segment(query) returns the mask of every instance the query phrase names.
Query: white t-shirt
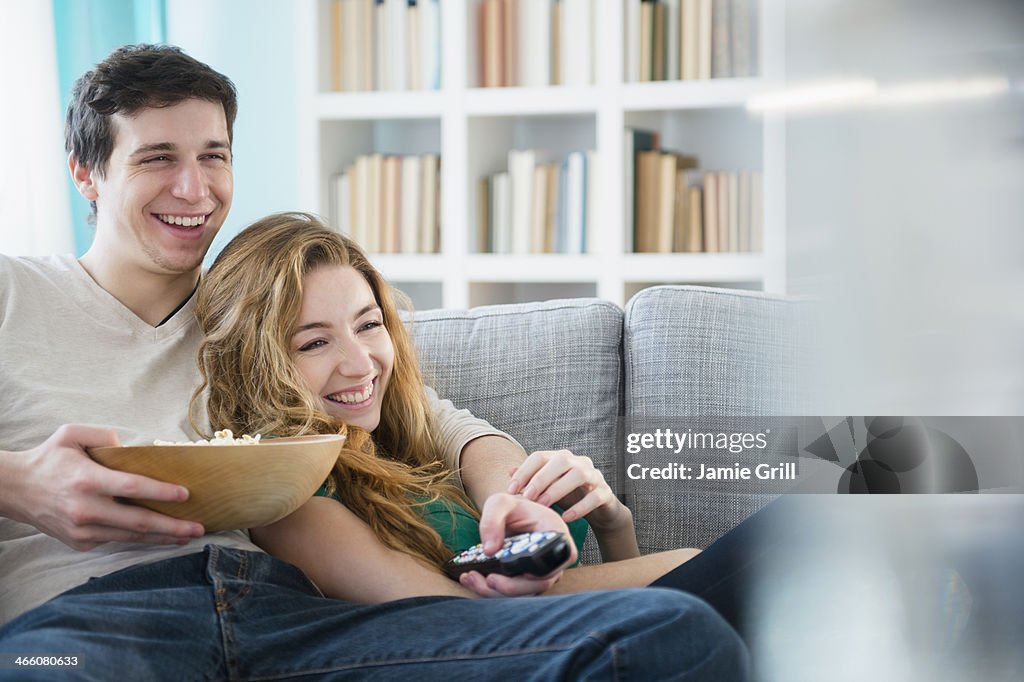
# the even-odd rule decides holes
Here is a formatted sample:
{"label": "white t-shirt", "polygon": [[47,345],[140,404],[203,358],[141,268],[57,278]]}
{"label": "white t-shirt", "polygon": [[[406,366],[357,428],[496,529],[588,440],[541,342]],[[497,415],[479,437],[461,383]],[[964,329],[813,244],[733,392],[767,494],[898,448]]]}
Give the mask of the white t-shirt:
{"label": "white t-shirt", "polygon": [[[14,258],[0,255],[0,450],[25,451],[42,443],[63,423],[98,425],[115,429],[124,445],[151,443],[154,439],[191,440],[200,437],[189,425],[187,406],[199,379],[196,357],[201,335],[193,317],[193,300],[189,300],[173,317],[157,328],[148,325],[92,280],[74,257]],[[191,544],[166,546],[108,543],[88,552],[78,552],[32,527],[0,516],[0,624],[93,577],[102,576],[127,567],[200,551],[206,543],[257,551],[244,531],[223,532],[192,540]],[[484,434],[504,435],[430,392],[439,427],[439,437],[450,465],[455,469],[464,443]]]}

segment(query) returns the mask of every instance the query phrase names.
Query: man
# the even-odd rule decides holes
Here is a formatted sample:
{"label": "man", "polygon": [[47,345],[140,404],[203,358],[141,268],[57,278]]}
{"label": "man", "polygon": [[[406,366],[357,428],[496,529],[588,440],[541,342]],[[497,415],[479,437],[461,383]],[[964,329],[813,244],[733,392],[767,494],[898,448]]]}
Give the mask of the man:
{"label": "man", "polygon": [[[324,599],[299,571],[259,551],[242,530],[203,536],[203,527],[119,502],[119,498],[184,501],[189,491],[174,485],[106,469],[91,461],[84,448],[164,438],[193,438],[186,407],[196,382],[195,353],[200,338],[190,307],[204,255],[230,209],[233,189],[231,147],[236,98],[230,80],[172,47],[134,46],[119,49],[77,82],[65,131],[71,172],[79,192],[95,206],[96,238],[83,258],[0,259],[0,475],[0,638],[0,679],[50,676],[49,670],[16,667],[10,657],[74,657],[74,671],[92,679],[119,676],[174,679],[418,674],[436,677],[501,670],[517,677],[664,676],[729,679],[744,675],[745,656],[734,634],[706,605],[681,593],[646,590],[535,600],[470,600],[420,595],[471,596],[454,582],[438,583],[434,574],[390,589],[390,596],[420,598],[374,606]],[[519,461],[522,451],[486,425],[439,402],[436,409],[450,459],[461,458],[464,482],[477,503],[508,484],[494,458]],[[563,529],[559,518],[542,507],[512,496],[491,496],[481,532],[494,544],[508,522]],[[388,573],[384,565],[379,573],[351,576],[353,592],[369,591]]]}

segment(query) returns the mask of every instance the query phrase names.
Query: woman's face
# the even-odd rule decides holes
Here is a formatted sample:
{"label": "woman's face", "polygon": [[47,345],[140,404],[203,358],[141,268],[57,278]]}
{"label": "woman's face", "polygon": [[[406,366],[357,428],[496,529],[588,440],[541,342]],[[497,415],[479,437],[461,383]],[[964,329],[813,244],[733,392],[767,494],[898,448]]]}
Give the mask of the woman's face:
{"label": "woman's face", "polygon": [[292,357],[308,388],[319,396],[327,413],[371,432],[379,426],[382,400],[394,365],[394,351],[390,335],[383,323],[383,314],[366,279],[351,266],[322,266],[307,274],[303,283],[304,291],[297,323],[291,338]]}

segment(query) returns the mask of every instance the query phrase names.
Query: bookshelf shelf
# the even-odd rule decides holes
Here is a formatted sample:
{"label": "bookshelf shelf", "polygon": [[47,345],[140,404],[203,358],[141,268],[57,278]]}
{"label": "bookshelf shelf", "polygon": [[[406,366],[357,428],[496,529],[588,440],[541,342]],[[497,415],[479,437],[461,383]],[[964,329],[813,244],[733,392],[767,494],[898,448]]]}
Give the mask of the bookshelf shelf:
{"label": "bookshelf shelf", "polygon": [[[758,0],[760,22],[756,60],[764,77],[631,83],[625,62],[626,3],[622,0],[572,0],[591,4],[592,37],[574,44],[592,46],[591,78],[578,85],[480,87],[478,0],[439,0],[441,80],[437,91],[332,92],[332,33],[330,22],[335,3],[366,0],[300,0],[295,3],[297,34],[296,84],[300,115],[299,170],[317,179],[299,184],[302,208],[325,216],[336,223],[333,179],[363,155],[436,155],[440,158],[439,241],[437,254],[370,254],[387,278],[409,294],[417,308],[454,307],[575,296],[598,296],[621,304],[638,289],[658,283],[696,283],[780,291],[785,289],[785,127],[782,121],[756,117],[746,111],[746,102],[783,79],[783,8],[781,3]],[[701,169],[760,173],[764,196],[759,210],[763,234],[762,251],[742,253],[630,253],[635,237],[625,227],[629,198],[623,141],[627,128],[657,131],[662,149],[698,157]],[[596,167],[583,253],[481,253],[480,179],[509,170],[510,150],[538,149],[537,163],[562,163],[570,153],[595,151]]]}
{"label": "bookshelf shelf", "polygon": [[621,91],[623,111],[630,111],[716,108],[733,107],[743,108],[749,98],[762,92],[767,88],[763,79],[751,78],[735,79],[717,79],[702,81],[667,81],[623,84]]}
{"label": "bookshelf shelf", "polygon": [[628,254],[623,257],[622,266],[622,276],[625,281],[636,282],[655,282],[674,283],[697,282],[737,282],[746,281],[755,282],[763,279],[765,270],[764,259],[760,254],[736,253],[702,254]]}
{"label": "bookshelf shelf", "polygon": [[465,110],[468,115],[507,115],[510,111],[522,116],[554,114],[592,113],[599,108],[602,94],[598,88],[582,86],[546,86],[533,88],[517,87],[493,88],[473,88],[466,91]]}
{"label": "bookshelf shelf", "polygon": [[[397,119],[441,117],[448,105],[443,94],[439,92],[425,91],[411,94],[403,92],[328,93],[321,93],[316,98],[315,116],[321,120]],[[409,96],[415,96],[417,103],[415,107],[409,107]]]}

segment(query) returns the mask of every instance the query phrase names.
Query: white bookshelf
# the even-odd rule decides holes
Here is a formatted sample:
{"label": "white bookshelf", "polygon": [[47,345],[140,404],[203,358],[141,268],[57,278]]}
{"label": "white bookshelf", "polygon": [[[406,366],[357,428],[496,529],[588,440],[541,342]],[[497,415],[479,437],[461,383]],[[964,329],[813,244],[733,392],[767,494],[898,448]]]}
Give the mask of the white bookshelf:
{"label": "white bookshelf", "polygon": [[[296,84],[300,116],[300,199],[303,209],[330,216],[329,178],[364,153],[441,155],[441,253],[425,255],[370,255],[388,279],[410,294],[418,308],[466,306],[572,296],[596,296],[621,304],[642,287],[665,283],[698,283],[782,292],[785,288],[785,142],[783,122],[749,116],[744,106],[747,98],[783,83],[784,9],[778,0],[761,0],[760,78],[624,83],[623,45],[624,8],[620,0],[594,0],[594,85],[533,88],[475,88],[475,36],[467,35],[475,0],[441,0],[442,83],[439,91],[331,93],[328,33],[331,0],[301,0],[296,3],[298,60]],[[699,156],[702,168],[760,168],[764,185],[763,253],[643,254],[625,253],[622,131],[629,125],[660,130],[663,147]],[[569,151],[598,150],[600,210],[588,229],[587,255],[484,255],[474,252],[476,184],[479,177],[505,169],[509,148],[547,148],[555,159]]]}

